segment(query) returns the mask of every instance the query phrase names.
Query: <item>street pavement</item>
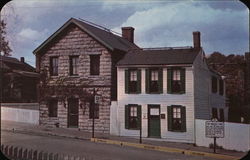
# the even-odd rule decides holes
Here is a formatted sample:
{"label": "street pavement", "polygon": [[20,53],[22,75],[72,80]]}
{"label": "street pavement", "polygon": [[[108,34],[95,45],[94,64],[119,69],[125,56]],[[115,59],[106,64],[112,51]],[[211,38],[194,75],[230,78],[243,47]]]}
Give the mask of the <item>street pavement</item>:
{"label": "street pavement", "polygon": [[160,152],[134,148],[130,147],[113,145],[98,143],[94,143],[87,140],[82,140],[62,137],[52,136],[31,135],[6,131],[2,131],[2,144],[6,145],[10,145],[28,148],[29,149],[37,150],[69,155],[86,157],[87,160],[139,160],[143,159],[144,160],[217,160],[208,157],[194,156],[185,155],[181,154]]}
{"label": "street pavement", "polygon": [[[133,151],[137,150],[143,153],[143,155],[147,155],[146,153],[157,153],[156,155],[166,155],[170,154],[156,151],[152,151],[134,148],[127,149],[131,147],[122,147],[105,144],[95,143],[89,141],[91,137],[91,133],[76,129],[76,128],[72,129],[66,128],[53,128],[42,126],[24,123],[8,121],[1,121],[1,130],[3,134],[3,142],[8,143],[16,143],[31,145],[32,148],[35,145],[41,147],[48,146],[50,143],[49,139],[61,140],[62,141],[67,139],[67,142],[71,144],[70,140],[75,143],[79,143],[76,141],[84,142],[85,146],[82,146],[84,149],[94,145],[95,146],[105,146],[104,148],[108,150],[104,152],[106,157],[109,150],[113,147],[121,149],[126,149],[122,152],[121,150],[121,156],[125,152],[127,156],[127,154],[131,155]],[[166,147],[175,148],[193,151],[198,151],[202,152],[211,153],[214,151],[212,149],[205,147],[198,147],[191,144],[170,142],[162,141],[162,139],[155,139],[143,138],[143,144],[147,144]],[[138,137],[131,138],[118,136],[112,136],[108,134],[96,133],[94,137],[111,140],[116,140],[126,142],[139,143]],[[218,149],[217,152],[222,155],[227,155],[237,157],[242,157],[247,153],[226,150],[222,149]],[[42,139],[42,142],[37,142],[37,144],[42,143],[41,145],[32,144],[34,138],[34,140]],[[102,155],[103,153],[98,150],[96,152],[89,152],[95,156],[97,155],[95,153]],[[61,147],[58,141],[58,147],[51,147],[57,149]],[[27,142],[22,140],[23,137],[26,137]],[[187,155],[178,154],[182,157],[186,157]],[[199,160],[205,157],[197,156]],[[146,159],[151,156],[149,155],[144,158]],[[138,158],[137,154],[132,155]],[[11,141],[16,138],[17,141]],[[43,143],[48,141],[48,144]],[[76,154],[74,148],[73,152]],[[7,133],[7,136],[5,132],[9,133],[9,135]],[[8,136],[12,135],[12,137],[8,137]],[[131,154],[129,153],[131,149]],[[114,157],[119,159],[118,157]]]}

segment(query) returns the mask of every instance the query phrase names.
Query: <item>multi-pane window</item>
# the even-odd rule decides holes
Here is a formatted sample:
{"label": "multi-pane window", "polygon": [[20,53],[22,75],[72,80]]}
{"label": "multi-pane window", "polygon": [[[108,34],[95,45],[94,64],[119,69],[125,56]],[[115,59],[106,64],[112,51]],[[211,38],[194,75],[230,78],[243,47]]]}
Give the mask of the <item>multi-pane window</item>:
{"label": "multi-pane window", "polygon": [[99,105],[95,104],[95,107],[94,104],[92,104],[91,106],[90,104],[89,111],[89,118],[92,119],[93,119],[93,114],[94,116],[94,118],[97,119],[99,118]]}
{"label": "multi-pane window", "polygon": [[130,70],[125,70],[125,93],[140,93],[141,91],[141,71],[138,69],[128,69]]}
{"label": "multi-pane window", "polygon": [[224,109],[220,109],[219,112],[220,110],[220,121],[224,122]]}
{"label": "multi-pane window", "polygon": [[70,59],[70,75],[78,75],[78,69],[79,57],[77,56],[71,56]]}
{"label": "multi-pane window", "polygon": [[168,129],[169,131],[184,132],[186,131],[186,111],[184,106],[178,106],[174,105],[172,106],[168,106]]}
{"label": "multi-pane window", "polygon": [[50,60],[50,75],[53,76],[57,76],[58,74],[58,57],[51,57]]}
{"label": "multi-pane window", "polygon": [[99,75],[100,69],[100,55],[90,55],[90,75]]}
{"label": "multi-pane window", "polygon": [[146,72],[146,92],[149,93],[162,93],[162,69],[147,69]]}
{"label": "multi-pane window", "polygon": [[167,82],[168,86],[167,84],[168,93],[185,93],[185,69],[183,68],[168,68],[167,74],[168,74],[167,76],[168,78]]}
{"label": "multi-pane window", "polygon": [[173,83],[172,87],[172,91],[175,92],[180,92],[181,90],[181,71],[178,69],[179,70],[175,69],[177,70],[173,70],[173,76],[172,83]]}
{"label": "multi-pane window", "polygon": [[218,119],[218,115],[217,108],[212,108],[212,119],[216,118],[217,119]]}
{"label": "multi-pane window", "polygon": [[57,117],[57,115],[58,101],[54,99],[52,100],[50,100],[48,106],[48,116],[51,117]]}
{"label": "multi-pane window", "polygon": [[224,83],[222,79],[220,79],[219,82],[219,94],[222,95],[224,94]]}
{"label": "multi-pane window", "polygon": [[212,77],[212,91],[213,93],[217,93],[217,78],[213,76]]}
{"label": "multi-pane window", "polygon": [[141,114],[141,106],[134,104],[136,105],[126,105],[125,108],[125,128],[128,129],[138,129],[140,128]]}

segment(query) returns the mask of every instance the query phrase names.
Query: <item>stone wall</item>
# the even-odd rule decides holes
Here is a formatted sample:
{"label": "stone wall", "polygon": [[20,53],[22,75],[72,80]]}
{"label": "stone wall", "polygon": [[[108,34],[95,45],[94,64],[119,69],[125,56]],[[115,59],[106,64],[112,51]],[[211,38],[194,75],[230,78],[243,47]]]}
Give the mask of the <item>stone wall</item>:
{"label": "stone wall", "polygon": [[[86,90],[92,91],[93,87],[90,86],[98,86],[94,88],[96,88],[97,94],[101,95],[101,103],[99,109],[99,119],[95,120],[96,124],[96,130],[100,132],[109,132],[109,112],[111,101],[111,91],[110,87],[111,83],[111,66],[112,64],[111,53],[104,47],[94,39],[80,29],[75,25],[71,24],[59,35],[52,42],[50,46],[39,57],[40,61],[39,66],[41,71],[45,69],[49,71],[49,65],[50,57],[54,56],[58,56],[59,67],[58,70],[58,76],[51,76],[51,78],[48,71],[46,76],[49,78],[48,84],[52,86],[57,86],[59,81],[62,85],[88,86]],[[59,123],[59,127],[67,127],[67,100],[58,100],[58,117],[53,118],[48,116],[48,105],[46,101],[40,101],[40,124],[45,125],[55,126],[55,123]],[[87,131],[91,131],[92,119],[89,119],[89,109],[88,104],[80,100],[79,103],[79,128]],[[90,55],[95,55],[100,54],[100,75],[90,75]],[[69,56],[73,55],[78,55],[79,59],[78,76],[69,76]],[[53,95],[53,97],[57,98],[57,95]],[[70,95],[76,97],[80,95],[78,95]]]}

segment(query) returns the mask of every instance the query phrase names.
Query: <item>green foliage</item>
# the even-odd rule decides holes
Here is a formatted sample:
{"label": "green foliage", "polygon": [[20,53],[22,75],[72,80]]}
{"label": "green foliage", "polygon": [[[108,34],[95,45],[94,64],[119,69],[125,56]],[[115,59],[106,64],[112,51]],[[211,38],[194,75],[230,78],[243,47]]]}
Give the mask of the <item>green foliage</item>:
{"label": "green foliage", "polygon": [[9,45],[8,39],[7,41],[6,38],[6,24],[2,19],[0,22],[0,52],[3,52],[5,56],[10,56],[10,52],[12,51]]}

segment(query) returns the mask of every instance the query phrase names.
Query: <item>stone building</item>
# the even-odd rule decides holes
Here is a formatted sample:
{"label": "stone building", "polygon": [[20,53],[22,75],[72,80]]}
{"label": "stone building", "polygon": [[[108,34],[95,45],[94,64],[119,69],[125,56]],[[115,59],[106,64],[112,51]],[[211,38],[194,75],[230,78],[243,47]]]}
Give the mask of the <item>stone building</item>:
{"label": "stone building", "polygon": [[[133,42],[134,29],[131,27],[126,27],[122,28],[122,37],[116,35],[104,28],[82,20],[71,18],[61,27],[38,47],[34,51],[36,58],[36,70],[41,74],[39,98],[40,108],[40,125],[63,127],[74,127],[82,130],[91,131],[93,116],[95,119],[95,131],[109,133],[110,123],[110,108],[111,102],[116,100],[117,81],[116,64],[124,55],[129,50],[138,48]],[[99,104],[94,105],[94,95],[99,96]]]}

